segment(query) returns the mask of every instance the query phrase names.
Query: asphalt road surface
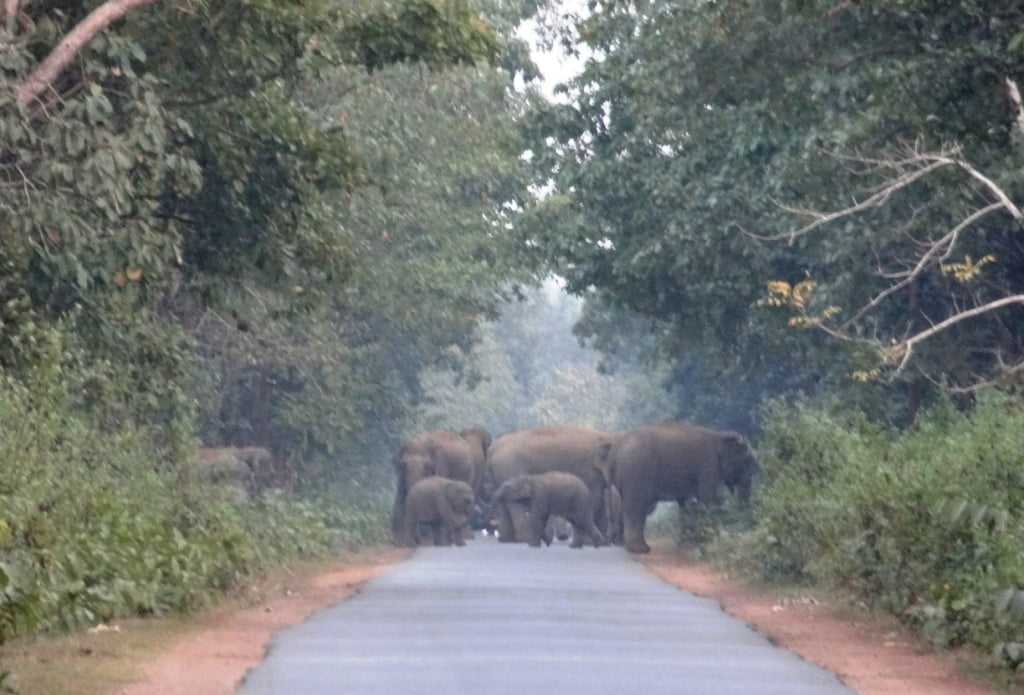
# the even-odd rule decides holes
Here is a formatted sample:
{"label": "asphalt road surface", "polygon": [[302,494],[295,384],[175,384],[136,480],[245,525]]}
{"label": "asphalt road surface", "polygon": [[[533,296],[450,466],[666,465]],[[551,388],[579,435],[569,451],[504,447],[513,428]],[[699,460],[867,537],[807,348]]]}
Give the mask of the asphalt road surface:
{"label": "asphalt road surface", "polygon": [[717,603],[694,596],[660,581],[618,548],[571,550],[564,544],[538,549],[480,538],[461,548],[419,548],[409,560],[368,583],[360,594],[275,635],[266,660],[249,673],[238,692],[248,695],[699,695],[854,695],[834,675],[770,644],[766,638],[722,612]]}

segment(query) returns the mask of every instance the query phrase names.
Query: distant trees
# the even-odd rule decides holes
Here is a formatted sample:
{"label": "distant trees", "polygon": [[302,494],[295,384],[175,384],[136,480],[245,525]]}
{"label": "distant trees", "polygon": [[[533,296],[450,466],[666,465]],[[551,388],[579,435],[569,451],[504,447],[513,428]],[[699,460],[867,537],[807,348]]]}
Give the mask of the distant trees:
{"label": "distant trees", "polygon": [[571,330],[580,317],[580,302],[559,292],[551,283],[528,293],[522,301],[507,304],[498,320],[483,327],[484,338],[470,353],[461,356],[468,368],[460,377],[445,371],[428,372],[424,380],[424,402],[407,426],[410,431],[438,428],[460,428],[477,423],[490,427],[493,434],[531,426],[568,423],[611,430],[672,418],[674,401],[666,386],[667,373],[637,359],[621,363],[613,375],[602,371],[598,353],[581,345]]}

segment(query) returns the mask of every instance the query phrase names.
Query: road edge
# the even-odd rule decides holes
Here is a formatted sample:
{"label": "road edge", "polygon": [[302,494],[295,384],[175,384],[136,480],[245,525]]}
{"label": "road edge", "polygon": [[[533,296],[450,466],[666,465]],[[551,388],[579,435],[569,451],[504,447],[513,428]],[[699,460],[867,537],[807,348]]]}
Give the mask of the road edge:
{"label": "road edge", "polygon": [[281,586],[275,596],[249,608],[229,610],[217,616],[216,625],[186,636],[156,659],[138,665],[144,677],[118,690],[118,695],[233,695],[249,670],[264,660],[272,635],[279,630],[302,622],[314,613],[356,595],[365,584],[409,557],[411,550],[398,548],[378,548],[343,557],[329,571],[306,577],[289,586]]}
{"label": "road edge", "polygon": [[761,588],[745,586],[731,579],[727,573],[710,565],[695,561],[670,543],[656,543],[650,554],[633,557],[662,581],[694,594],[717,602],[725,613],[748,624],[775,644],[836,674],[843,683],[862,695],[1002,695],[1000,691],[982,685],[964,675],[952,654],[934,652],[893,620],[882,620],[867,616],[862,620],[845,617],[831,606],[808,596],[791,596]]}

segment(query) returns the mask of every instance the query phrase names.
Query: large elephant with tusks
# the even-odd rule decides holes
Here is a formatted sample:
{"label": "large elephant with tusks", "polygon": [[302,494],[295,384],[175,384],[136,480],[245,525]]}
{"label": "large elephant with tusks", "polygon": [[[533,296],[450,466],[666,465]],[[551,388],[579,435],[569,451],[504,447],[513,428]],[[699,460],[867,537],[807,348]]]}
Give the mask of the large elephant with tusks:
{"label": "large elephant with tusks", "polygon": [[[501,435],[492,442],[487,455],[487,468],[496,488],[515,476],[543,474],[553,471],[561,471],[574,474],[585,483],[591,494],[591,503],[597,527],[603,531],[607,526],[607,522],[603,497],[607,482],[605,475],[597,465],[597,453],[600,446],[614,441],[615,434],[588,428],[564,425],[556,425],[518,430]],[[527,517],[527,506],[517,501],[498,507],[498,533],[500,542],[525,542],[530,538],[531,526]]]}
{"label": "large elephant with tusks", "polygon": [[749,497],[752,480],[759,468],[744,438],[736,432],[715,430],[677,423],[639,426],[619,436],[613,443],[601,447],[599,457],[601,466],[607,470],[610,482],[620,493],[624,546],[629,552],[644,553],[651,551],[644,536],[646,518],[659,501],[675,500],[681,504],[691,498],[707,503],[714,499],[722,484],[745,500]]}
{"label": "large elephant with tusks", "polygon": [[467,483],[477,496],[483,479],[483,463],[490,437],[483,428],[474,428],[462,434],[448,430],[437,430],[417,434],[402,442],[392,461],[396,476],[396,491],[392,517],[392,534],[397,541],[404,541],[404,520],[406,496],[411,488],[422,479],[435,475]]}

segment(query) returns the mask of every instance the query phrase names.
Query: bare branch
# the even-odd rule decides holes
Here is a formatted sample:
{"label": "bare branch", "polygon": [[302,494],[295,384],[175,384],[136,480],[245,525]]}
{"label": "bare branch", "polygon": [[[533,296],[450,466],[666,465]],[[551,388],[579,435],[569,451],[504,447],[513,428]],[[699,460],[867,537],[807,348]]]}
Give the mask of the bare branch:
{"label": "bare branch", "polygon": [[1024,134],[1024,106],[1018,86],[1014,80],[1006,78],[1005,82],[1007,86],[1008,92],[1011,99],[1017,108],[1016,122],[1019,130]]}
{"label": "bare branch", "polygon": [[982,174],[965,161],[956,159],[955,163],[970,174],[974,178],[984,184],[989,190],[1004,206],[1012,215],[1016,220],[1022,220],[1022,215],[1021,210],[1013,203],[1001,188],[990,179]]}
{"label": "bare branch", "polygon": [[[967,228],[983,217],[992,212],[1003,209],[1003,205],[999,203],[993,203],[977,211],[961,222],[940,239],[934,242],[920,259],[913,269],[892,277],[904,276],[902,280],[881,292],[861,308],[843,324],[842,329],[848,328],[867,313],[876,307],[887,297],[907,286],[923,273],[935,260],[941,262],[948,259],[954,249],[960,232]],[[945,252],[936,259],[939,250],[946,247]]]}
{"label": "bare branch", "polygon": [[[932,235],[920,240],[909,237],[913,245],[910,255],[893,261],[903,267],[897,270],[884,268],[876,253],[877,274],[890,281],[888,286],[872,297],[840,324],[829,325],[828,318],[834,311],[830,308],[815,316],[803,302],[782,301],[796,312],[797,317],[790,324],[817,328],[834,339],[871,346],[891,368],[892,378],[903,372],[911,362],[917,346],[960,322],[987,314],[1008,306],[1024,306],[1024,293],[1005,296],[986,302],[978,292],[967,289],[964,297],[952,293],[943,316],[923,317],[929,326],[922,331],[914,323],[921,319],[907,320],[902,337],[894,324],[879,334],[879,325],[874,326],[875,335],[867,339],[858,334],[866,316],[936,267],[951,261],[965,232],[993,213],[1004,212],[1020,226],[1024,219],[1021,207],[994,181],[963,159],[959,147],[945,147],[935,152],[921,152],[919,142],[905,154],[885,158],[839,157],[853,174],[882,176],[882,185],[865,192],[866,198],[838,211],[825,212],[778,205],[784,211],[812,218],[809,223],[789,233],[766,237],[744,232],[749,236],[766,241],[787,241],[791,246],[795,239],[837,220],[884,206],[896,193],[943,167],[954,166],[973,181],[974,194],[988,198],[989,202],[965,215],[937,238]],[[977,272],[979,267],[992,258],[986,257],[975,262],[968,258],[955,266],[966,281]],[[998,372],[1013,375],[1024,366],[1016,365],[1009,369],[1000,357]],[[911,220],[902,228],[907,235],[920,208],[912,208]],[[1019,92],[1014,99],[1020,109]],[[1024,109],[1019,110],[1024,124]]]}
{"label": "bare branch", "polygon": [[830,20],[841,14],[852,7],[854,3],[853,0],[844,0],[832,8],[826,13],[826,17]]}
{"label": "bare branch", "polygon": [[[23,105],[28,105],[48,90],[59,75],[88,42],[110,25],[138,7],[155,3],[160,0],[109,0],[92,12],[69,32],[63,39],[26,79],[13,87],[18,102]],[[19,4],[20,0],[5,0],[5,8]]]}
{"label": "bare branch", "polygon": [[963,310],[923,331],[916,334],[898,344],[891,352],[898,353],[900,349],[904,350],[903,357],[897,369],[897,373],[903,371],[909,361],[915,345],[964,320],[984,314],[1009,305],[1018,304],[1024,305],[1024,294],[1006,296],[970,310]]}
{"label": "bare branch", "polygon": [[829,223],[885,204],[893,194],[926,176],[935,169],[955,163],[954,161],[944,157],[936,157],[921,168],[902,174],[882,187],[866,199],[842,210],[827,213],[792,207],[776,203],[784,211],[806,217],[812,217],[813,221],[801,228],[785,234],[767,236],[753,235],[758,239],[765,241],[779,241],[788,238],[788,245],[792,246],[795,239]]}

